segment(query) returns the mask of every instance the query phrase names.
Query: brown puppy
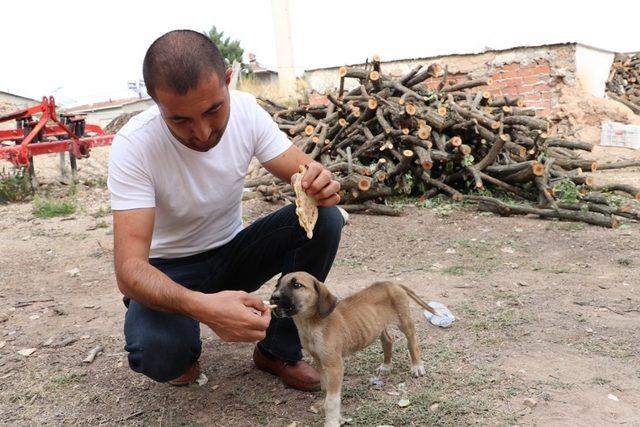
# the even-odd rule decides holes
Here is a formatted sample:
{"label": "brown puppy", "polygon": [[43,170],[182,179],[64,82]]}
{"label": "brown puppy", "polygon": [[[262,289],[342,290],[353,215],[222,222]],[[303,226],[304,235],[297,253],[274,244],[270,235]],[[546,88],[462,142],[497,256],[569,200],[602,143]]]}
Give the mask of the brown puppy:
{"label": "brown puppy", "polygon": [[411,317],[409,302],[410,298],[423,308],[433,313],[433,310],[408,288],[400,284],[391,282],[379,282],[340,301],[329,290],[324,284],[308,273],[295,271],[284,276],[279,280],[270,302],[276,306],[272,313],[277,317],[292,317],[297,327],[303,347],[314,359],[320,371],[322,388],[326,391],[325,408],[325,426],[340,426],[340,412],[341,390],[344,370],[343,357],[358,350],[365,348],[379,338],[383,346],[384,360],[378,371],[382,373],[390,371],[392,354],[392,339],[386,330],[387,325],[394,324],[406,335],[412,364],[411,373],[416,377],[426,374],[416,341],[414,323]]}

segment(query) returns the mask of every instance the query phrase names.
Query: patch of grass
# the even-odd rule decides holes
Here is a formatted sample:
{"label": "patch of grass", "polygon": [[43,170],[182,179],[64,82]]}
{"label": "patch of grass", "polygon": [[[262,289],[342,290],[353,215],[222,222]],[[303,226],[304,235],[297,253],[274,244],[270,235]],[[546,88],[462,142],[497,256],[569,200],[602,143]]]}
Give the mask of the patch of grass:
{"label": "patch of grass", "polygon": [[19,202],[27,200],[33,195],[33,190],[27,173],[20,169],[19,171],[7,173],[3,172],[0,173],[0,204],[5,204],[15,202]]}
{"label": "patch of grass", "polygon": [[109,224],[105,221],[104,220],[96,223],[96,228],[108,228],[109,226]]}
{"label": "patch of grass", "polygon": [[106,189],[107,187],[107,176],[99,176],[92,178],[86,179],[83,183],[86,187],[93,188],[101,188]]}
{"label": "patch of grass", "polygon": [[333,265],[336,266],[357,267],[362,265],[362,262],[356,260],[350,259],[340,258],[335,260]]}
{"label": "patch of grass", "polygon": [[595,336],[581,342],[576,346],[591,353],[597,354],[613,358],[626,358],[636,356],[636,350],[634,340],[614,339]]}
{"label": "patch of grass", "polygon": [[517,327],[530,323],[531,317],[529,314],[525,313],[519,308],[509,307],[510,303],[507,298],[505,302],[507,306],[491,308],[479,308],[468,302],[463,303],[462,309],[465,314],[466,321],[470,328],[478,332],[486,331],[490,333],[500,332],[504,333],[508,336],[515,336]]}
{"label": "patch of grass", "polygon": [[66,216],[75,213],[78,208],[78,202],[74,199],[67,199],[59,200],[47,199],[36,197],[33,203],[33,215],[39,218],[50,218],[60,216]]}
{"label": "patch of grass", "polygon": [[[473,266],[468,266],[463,270],[474,271],[480,273],[487,273],[493,271],[498,264],[499,257],[496,255],[493,249],[492,244],[484,240],[466,239],[459,239],[451,241],[450,245],[463,249],[466,253],[474,259]],[[453,275],[461,275],[454,272]]]}
{"label": "patch of grass", "polygon": [[465,267],[463,266],[453,266],[445,268],[442,271],[443,273],[456,276],[460,276],[464,275],[465,271]]}
{"label": "patch of grass", "polygon": [[546,230],[551,231],[566,231],[573,232],[580,231],[585,229],[587,225],[585,223],[573,222],[563,222],[557,221],[559,222],[550,222],[545,228]]}
{"label": "patch of grass", "polygon": [[617,259],[617,263],[622,266],[629,266],[632,264],[632,260],[630,258],[622,257]]}
{"label": "patch of grass", "polygon": [[50,382],[53,387],[56,388],[64,387],[73,383],[79,382],[82,377],[86,375],[82,374],[78,374],[67,372],[60,372],[62,373],[57,373],[50,377]]}

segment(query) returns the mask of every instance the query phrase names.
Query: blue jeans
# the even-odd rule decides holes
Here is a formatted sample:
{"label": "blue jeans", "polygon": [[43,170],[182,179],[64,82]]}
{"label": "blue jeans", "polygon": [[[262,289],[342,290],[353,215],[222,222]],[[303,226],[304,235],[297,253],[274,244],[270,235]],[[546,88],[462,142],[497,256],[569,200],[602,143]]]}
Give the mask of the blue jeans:
{"label": "blue jeans", "polygon": [[[299,224],[294,205],[288,205],[271,214],[256,221],[243,230],[228,243],[222,246],[199,254],[177,259],[150,259],[150,263],[176,282],[190,289],[206,293],[213,293],[225,290],[255,291],[276,274],[294,271],[306,271],[324,281],[328,274],[337,251],[344,221],[337,207],[319,208],[319,217],[311,240],[307,239],[306,234]],[[124,330],[130,368],[161,383],[178,377],[199,358],[201,350],[199,322],[186,316],[153,310],[135,301],[125,297],[126,312]],[[301,344],[293,320],[272,318],[264,340],[258,343],[261,350],[289,362],[302,359]]]}

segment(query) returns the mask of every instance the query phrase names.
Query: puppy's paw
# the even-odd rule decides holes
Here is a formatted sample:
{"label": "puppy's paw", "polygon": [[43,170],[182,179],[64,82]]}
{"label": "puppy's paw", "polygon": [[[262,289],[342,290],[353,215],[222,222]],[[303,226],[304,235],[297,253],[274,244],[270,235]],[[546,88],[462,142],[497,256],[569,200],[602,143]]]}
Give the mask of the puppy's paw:
{"label": "puppy's paw", "polygon": [[391,364],[386,364],[382,363],[376,370],[376,373],[381,375],[390,373],[391,372],[392,366]]}
{"label": "puppy's paw", "polygon": [[426,375],[426,370],[423,363],[418,363],[420,364],[413,365],[411,368],[411,372],[412,376],[417,378],[418,377]]}
{"label": "puppy's paw", "polygon": [[331,418],[326,418],[325,420],[324,427],[340,427],[341,423],[341,417],[336,417],[338,418],[333,417]]}

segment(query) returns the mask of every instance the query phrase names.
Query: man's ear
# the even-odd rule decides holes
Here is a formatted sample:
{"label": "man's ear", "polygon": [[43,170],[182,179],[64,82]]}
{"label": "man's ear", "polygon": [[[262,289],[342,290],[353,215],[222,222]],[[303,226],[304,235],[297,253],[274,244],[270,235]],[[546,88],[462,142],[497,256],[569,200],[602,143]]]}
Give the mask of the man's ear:
{"label": "man's ear", "polygon": [[317,300],[317,311],[321,318],[327,317],[335,308],[339,299],[329,291],[325,284],[314,278],[314,287],[318,295]]}
{"label": "man's ear", "polygon": [[225,72],[225,83],[227,87],[229,86],[231,82],[231,78],[233,73],[233,69],[232,68],[228,68]]}

